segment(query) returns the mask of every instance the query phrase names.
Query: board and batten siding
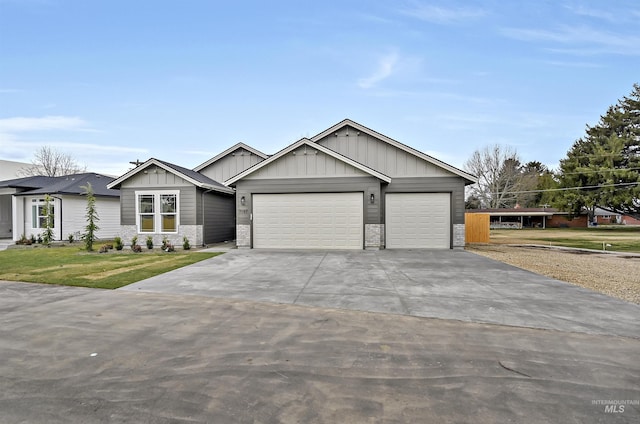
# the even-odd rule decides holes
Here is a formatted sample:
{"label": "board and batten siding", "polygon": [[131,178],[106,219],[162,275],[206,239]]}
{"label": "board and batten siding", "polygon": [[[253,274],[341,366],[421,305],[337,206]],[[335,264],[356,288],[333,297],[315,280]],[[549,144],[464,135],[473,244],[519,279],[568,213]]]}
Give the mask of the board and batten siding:
{"label": "board and batten siding", "polygon": [[[433,178],[394,178],[391,183],[382,187],[383,194],[388,193],[451,193],[451,224],[464,224],[464,193],[465,183],[463,178],[459,177],[435,177]],[[382,213],[384,217],[384,201],[381,205]]]}
{"label": "board and batten siding", "polygon": [[127,187],[124,184],[120,190],[121,194],[120,209],[121,219],[120,221],[121,225],[136,225],[136,200],[135,191],[160,191],[164,190],[171,191],[179,190],[179,197],[178,201],[180,225],[196,225],[196,218],[197,204],[196,197],[197,195],[195,186],[191,185],[187,187],[165,186],[157,186]]}
{"label": "board and batten siding", "polygon": [[391,177],[444,177],[453,176],[454,174],[434,164],[428,162],[414,155],[349,126],[347,126],[321,139],[316,142],[371,168]]}
{"label": "board and batten siding", "polygon": [[263,158],[242,148],[240,148],[228,154],[198,172],[214,180],[222,183],[228,179],[240,173],[263,160]]}
{"label": "board and batten siding", "polygon": [[295,178],[352,177],[369,176],[365,172],[331,156],[307,146],[302,146],[245,177],[244,180],[249,180],[279,178]]}
{"label": "board and batten siding", "polygon": [[[243,179],[237,182],[236,187],[237,224],[244,225],[250,225],[250,216],[252,208],[251,201],[252,194],[284,193],[305,193],[362,192],[364,201],[364,224],[376,224],[380,222],[380,183],[377,178],[368,176],[364,177],[322,178],[286,179],[288,178],[255,180]],[[374,204],[369,203],[370,194],[374,194]],[[241,197],[245,197],[245,205],[241,204]]]}

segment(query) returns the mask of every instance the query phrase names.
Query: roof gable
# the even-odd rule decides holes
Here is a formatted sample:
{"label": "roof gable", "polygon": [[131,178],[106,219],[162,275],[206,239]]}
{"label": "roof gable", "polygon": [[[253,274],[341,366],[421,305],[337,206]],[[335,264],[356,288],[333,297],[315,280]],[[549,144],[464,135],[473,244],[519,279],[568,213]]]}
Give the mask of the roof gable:
{"label": "roof gable", "polygon": [[267,155],[252,147],[244,143],[240,142],[227,149],[219,154],[199,165],[194,168],[193,170],[198,172],[207,167],[213,164],[228,155],[233,154],[240,149],[245,150],[263,159],[261,160],[267,159],[268,155]]}
{"label": "roof gable", "polygon": [[226,193],[233,194],[233,190],[195,171],[167,162],[152,158],[141,165],[133,169],[111,182],[107,187],[111,189],[118,189],[122,183],[137,174],[152,166],[156,166],[165,170],[200,188]]}
{"label": "roof gable", "polygon": [[[406,160],[416,158],[424,161],[423,172],[437,176],[454,175],[464,178],[467,184],[477,183],[476,177],[430,156],[384,135],[351,120],[346,119],[311,138],[315,142],[332,147],[344,155],[351,157],[374,168],[393,176],[394,175],[396,155],[391,155],[390,158],[385,157],[388,152],[365,151],[368,147],[366,142],[362,143],[363,147],[355,146],[356,142],[351,142],[349,147],[344,143],[332,145],[331,137],[346,136],[354,135],[356,139],[363,133],[402,152],[404,156],[402,162],[397,165],[397,171],[403,170],[403,166],[418,168],[421,162]],[[350,127],[354,130],[349,134]]]}
{"label": "roof gable", "polygon": [[347,165],[363,175],[371,175],[388,183],[392,180],[387,176],[336,152],[312,141],[308,139],[304,138],[282,150],[274,155],[224,182],[227,186],[235,183],[239,180],[247,177],[253,174],[256,175],[259,171],[284,158],[290,153],[293,155],[297,153],[296,150],[302,147],[310,148],[309,153],[314,155],[318,152],[338,161],[343,164]]}

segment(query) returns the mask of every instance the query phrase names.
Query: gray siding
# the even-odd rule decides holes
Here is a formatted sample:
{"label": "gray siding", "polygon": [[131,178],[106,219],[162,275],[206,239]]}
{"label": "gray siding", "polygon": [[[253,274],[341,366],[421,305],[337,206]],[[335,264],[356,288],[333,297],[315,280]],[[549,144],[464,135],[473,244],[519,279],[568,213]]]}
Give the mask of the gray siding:
{"label": "gray siding", "polygon": [[318,143],[326,147],[380,172],[391,177],[440,177],[453,176],[454,174],[438,166],[428,162],[416,156],[369,135],[361,132],[351,127],[347,126],[317,141]]}
{"label": "gray siding", "polygon": [[152,190],[156,189],[156,187],[163,187],[192,186],[192,183],[170,172],[168,172],[164,169],[153,165],[140,172],[132,176],[122,183],[121,188],[142,188]]}
{"label": "gray siding", "polygon": [[[451,220],[452,224],[464,224],[464,179],[460,177],[443,177],[439,178],[396,178],[388,185],[383,186],[383,193],[404,192],[408,193],[413,192],[431,192],[435,193],[440,192],[447,192],[451,193]],[[384,202],[382,202],[382,216],[384,220]]]}
{"label": "gray siding", "polygon": [[[250,225],[251,203],[251,195],[257,193],[293,193],[338,192],[363,192],[364,200],[364,224],[370,224],[380,223],[380,180],[374,177],[349,177],[345,178],[316,178],[294,179],[244,180],[238,181],[236,188],[237,224]],[[369,200],[372,193],[375,198],[373,205]],[[241,199],[244,195],[246,205],[241,205]]]}
{"label": "gray siding", "polygon": [[[204,210],[199,213],[204,213],[204,230],[203,238],[205,244],[235,239],[235,200],[233,195],[223,195],[208,193],[204,195]],[[198,197],[202,199],[202,197],[199,193]]]}
{"label": "gray siding", "polygon": [[312,177],[321,178],[332,177],[367,176],[370,175],[344,162],[324,153],[307,146],[301,146],[301,147],[281,157],[244,178],[246,180],[281,178]]}
{"label": "gray siding", "polygon": [[120,206],[121,210],[121,225],[136,225],[136,205],[135,192],[149,190],[179,190],[179,207],[180,225],[196,225],[196,212],[197,208],[196,193],[196,187],[192,185],[188,187],[164,186],[150,186],[131,188],[121,188]]}
{"label": "gray siding", "polygon": [[263,160],[261,157],[242,148],[240,148],[220,159],[199,171],[202,174],[216,181],[223,183],[228,179],[236,175]]}

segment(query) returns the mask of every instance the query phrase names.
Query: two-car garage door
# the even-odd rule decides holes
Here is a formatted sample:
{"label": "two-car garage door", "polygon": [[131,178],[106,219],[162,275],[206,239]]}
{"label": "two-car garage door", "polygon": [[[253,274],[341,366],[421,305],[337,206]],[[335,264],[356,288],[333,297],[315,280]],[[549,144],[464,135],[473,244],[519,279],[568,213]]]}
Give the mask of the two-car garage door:
{"label": "two-car garage door", "polygon": [[253,194],[253,247],[258,248],[306,248],[329,249],[363,249],[363,192],[358,193],[303,193],[281,194]]}
{"label": "two-car garage door", "polygon": [[385,197],[386,201],[386,248],[429,248],[450,249],[450,213],[451,209],[449,193],[387,193]]}

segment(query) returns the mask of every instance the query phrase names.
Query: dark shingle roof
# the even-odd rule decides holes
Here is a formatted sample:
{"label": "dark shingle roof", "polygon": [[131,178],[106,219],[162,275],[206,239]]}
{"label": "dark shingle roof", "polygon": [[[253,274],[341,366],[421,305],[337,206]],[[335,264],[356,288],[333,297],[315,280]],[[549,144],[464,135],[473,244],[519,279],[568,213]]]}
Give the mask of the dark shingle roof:
{"label": "dark shingle roof", "polygon": [[0,182],[0,187],[24,188],[28,189],[17,194],[22,195],[51,194],[65,194],[80,195],[86,193],[82,187],[90,183],[96,196],[119,197],[120,194],[118,190],[107,189],[107,184],[114,180],[113,178],[105,175],[93,173],[82,173],[58,177],[46,177],[42,176],[28,177]]}
{"label": "dark shingle roof", "polygon": [[217,187],[228,189],[229,188],[220,183],[200,173],[193,170],[176,165],[162,160],[156,159],[157,161],[178,172],[198,182],[212,186]]}

